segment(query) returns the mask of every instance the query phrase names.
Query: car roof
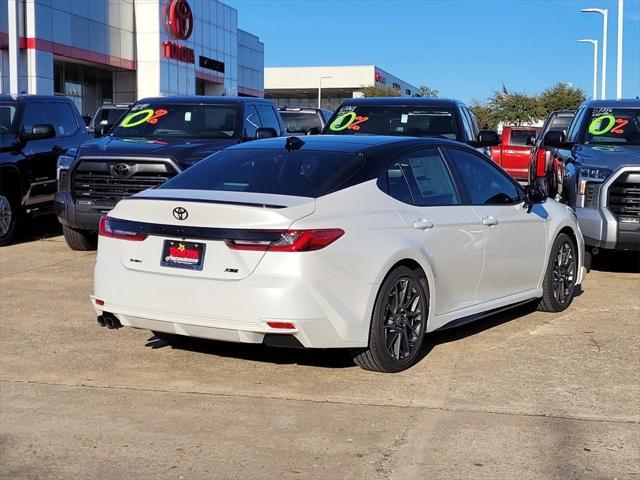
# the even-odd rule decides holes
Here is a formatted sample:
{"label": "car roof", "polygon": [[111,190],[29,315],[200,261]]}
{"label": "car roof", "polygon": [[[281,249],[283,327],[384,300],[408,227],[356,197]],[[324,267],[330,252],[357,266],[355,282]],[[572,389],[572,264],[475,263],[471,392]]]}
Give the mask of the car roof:
{"label": "car roof", "polygon": [[215,96],[208,96],[195,95],[191,96],[177,96],[155,97],[151,97],[140,99],[137,103],[153,103],[176,104],[224,104],[233,105],[251,103],[262,103],[274,105],[272,101],[260,98],[250,97]]}
{"label": "car roof", "polygon": [[368,97],[366,98],[361,98],[349,99],[343,102],[343,105],[377,105],[420,106],[430,106],[453,107],[459,105],[463,105],[463,102],[453,99],[447,99],[428,97]]}
{"label": "car roof", "polygon": [[71,102],[71,99],[65,96],[61,95],[53,95],[31,94],[20,94],[15,96],[6,94],[2,94],[0,97],[0,101],[17,102],[40,101],[62,101]]}
{"label": "car roof", "polygon": [[584,102],[582,105],[588,108],[601,108],[605,107],[616,108],[640,108],[640,99],[623,99],[617,100],[609,99],[611,100],[604,99],[606,100],[592,100]]}
{"label": "car roof", "polygon": [[267,149],[284,150],[291,138],[297,138],[303,142],[299,150],[321,151],[351,153],[365,153],[389,147],[402,149],[417,146],[455,145],[469,147],[462,143],[440,138],[372,135],[306,135],[295,137],[278,137],[242,143],[228,148],[227,150],[242,149]]}

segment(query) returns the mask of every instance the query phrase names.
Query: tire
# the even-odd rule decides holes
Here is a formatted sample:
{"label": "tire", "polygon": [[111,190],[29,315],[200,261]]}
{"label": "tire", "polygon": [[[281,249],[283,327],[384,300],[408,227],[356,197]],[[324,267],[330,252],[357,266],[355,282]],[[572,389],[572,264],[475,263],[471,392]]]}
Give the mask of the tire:
{"label": "tire", "polygon": [[[425,278],[416,271],[404,266],[400,266],[391,271],[380,287],[373,311],[369,335],[369,343],[366,349],[351,349],[353,361],[363,369],[379,372],[389,373],[400,372],[414,365],[420,357],[428,316],[429,296]],[[398,305],[398,298],[403,298],[402,304]]]}
{"label": "tire", "polygon": [[577,248],[573,239],[566,234],[561,233],[554,242],[543,282],[543,296],[538,306],[538,310],[546,312],[560,312],[565,310],[572,302],[576,287],[575,283],[578,273],[578,261]]}
{"label": "tire", "polygon": [[97,246],[97,233],[74,229],[68,226],[62,225],[63,233],[67,245],[73,250],[78,251],[89,251],[96,250]]}
{"label": "tire", "polygon": [[8,245],[14,240],[18,232],[22,218],[22,212],[16,195],[9,191],[3,191],[0,194],[0,246]]}

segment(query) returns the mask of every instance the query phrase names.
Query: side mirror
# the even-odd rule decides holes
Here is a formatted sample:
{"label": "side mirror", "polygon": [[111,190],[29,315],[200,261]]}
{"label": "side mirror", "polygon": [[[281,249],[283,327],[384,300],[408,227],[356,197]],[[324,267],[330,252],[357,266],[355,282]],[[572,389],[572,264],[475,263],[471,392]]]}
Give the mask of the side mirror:
{"label": "side mirror", "polygon": [[569,142],[566,142],[564,130],[550,130],[545,134],[544,138],[544,142],[545,146],[568,149],[572,148],[573,143]]}
{"label": "side mirror", "polygon": [[307,135],[316,135],[320,133],[320,128],[318,127],[310,127],[312,128],[308,128],[305,133]]}
{"label": "side mirror", "polygon": [[471,146],[476,147],[487,147],[496,146],[500,144],[500,138],[496,132],[492,130],[481,130],[476,141],[469,142]]}
{"label": "side mirror", "polygon": [[524,205],[528,213],[529,213],[535,204],[541,204],[545,202],[548,196],[544,189],[538,185],[531,184],[525,187],[525,192]]}
{"label": "side mirror", "polygon": [[94,137],[99,138],[108,134],[111,129],[113,125],[105,124],[100,124],[95,127],[94,132]]}
{"label": "side mirror", "polygon": [[255,137],[257,139],[271,138],[278,137],[278,133],[275,129],[268,127],[261,127],[263,128],[258,128],[256,132]]}
{"label": "side mirror", "polygon": [[31,140],[46,139],[55,137],[56,135],[54,127],[50,124],[37,124],[32,127],[31,132],[24,132],[20,134],[21,140],[26,141]]}

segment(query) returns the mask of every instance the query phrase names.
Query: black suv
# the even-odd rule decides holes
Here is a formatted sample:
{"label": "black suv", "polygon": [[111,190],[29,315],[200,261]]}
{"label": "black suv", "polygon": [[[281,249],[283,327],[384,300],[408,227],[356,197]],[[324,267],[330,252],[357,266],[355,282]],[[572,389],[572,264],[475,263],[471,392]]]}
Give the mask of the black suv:
{"label": "black suv", "polygon": [[480,149],[499,144],[499,138],[496,132],[488,130],[480,130],[476,117],[462,101],[419,97],[393,97],[348,99],[337,109],[323,130],[322,134],[367,134],[423,137],[427,136],[444,138],[465,143]]}
{"label": "black suv", "polygon": [[52,212],[53,201],[56,190],[56,166],[58,157],[69,149],[77,146],[90,139],[81,116],[73,102],[66,97],[38,95],[21,95],[16,97],[0,95],[0,245],[5,245],[12,241],[19,229],[23,216]]}
{"label": "black suv", "polygon": [[322,109],[303,107],[288,107],[282,106],[277,108],[285,124],[287,135],[312,134],[318,134],[325,126],[332,115],[331,111]]}
{"label": "black suv", "polygon": [[74,250],[90,250],[95,248],[99,218],[113,208],[119,200],[146,189],[156,187],[202,159],[226,147],[249,140],[281,136],[284,130],[282,119],[271,101],[257,98],[187,96],[149,98],[138,101],[116,125],[108,135],[86,143],[62,156],[58,163],[59,179],[55,205],[67,244]]}
{"label": "black suv", "polygon": [[103,133],[107,133],[120,119],[127,111],[131,108],[132,104],[115,104],[105,103],[96,110],[87,127],[89,132],[94,134],[97,137],[102,136]]}

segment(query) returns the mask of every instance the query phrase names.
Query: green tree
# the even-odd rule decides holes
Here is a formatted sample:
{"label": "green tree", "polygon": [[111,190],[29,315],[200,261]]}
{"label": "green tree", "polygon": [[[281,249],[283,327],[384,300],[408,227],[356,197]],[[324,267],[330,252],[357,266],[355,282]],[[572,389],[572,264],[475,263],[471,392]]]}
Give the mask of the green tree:
{"label": "green tree", "polygon": [[401,96],[401,91],[395,88],[385,87],[369,86],[371,87],[366,87],[362,89],[362,91],[365,97],[396,97]]}
{"label": "green tree", "polygon": [[477,100],[472,100],[470,107],[471,111],[475,114],[478,120],[479,125],[481,129],[490,129],[495,130],[499,122],[495,117],[494,113],[489,106],[486,105]]}
{"label": "green tree", "polygon": [[490,98],[487,105],[493,113],[496,121],[509,125],[513,125],[518,126],[523,124],[537,121],[545,117],[545,113],[537,97],[531,96],[521,93],[506,94],[499,92],[494,92]]}
{"label": "green tree", "polygon": [[576,109],[585,99],[585,94],[581,89],[573,87],[565,83],[557,83],[557,84],[543,91],[538,98],[540,105],[545,117],[552,111],[566,109]]}
{"label": "green tree", "polygon": [[437,89],[433,89],[427,86],[423,85],[419,87],[419,94],[423,97],[432,97],[437,98],[439,94],[439,92]]}

